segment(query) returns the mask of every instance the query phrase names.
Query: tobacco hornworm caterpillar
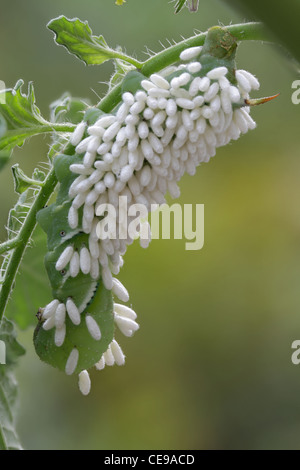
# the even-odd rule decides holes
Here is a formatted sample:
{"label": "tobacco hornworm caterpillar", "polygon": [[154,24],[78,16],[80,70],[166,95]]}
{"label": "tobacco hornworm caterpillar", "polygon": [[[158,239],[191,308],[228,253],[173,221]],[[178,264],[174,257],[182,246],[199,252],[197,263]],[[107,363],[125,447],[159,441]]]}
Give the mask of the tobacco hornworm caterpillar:
{"label": "tobacco hornworm caterpillar", "polygon": [[[70,264],[69,270],[63,265],[69,263],[64,261],[61,269],[57,269],[57,262],[66,250],[72,250],[73,259],[80,257],[79,253],[88,246],[88,235],[82,232],[79,227],[71,229],[68,223],[68,214],[71,204],[68,200],[68,188],[75,177],[69,170],[70,163],[78,160],[77,156],[59,155],[55,158],[54,165],[60,187],[56,202],[38,213],[38,221],[47,234],[49,252],[46,256],[45,263],[53,291],[54,301],[49,304],[44,311],[42,317],[44,321],[42,329],[40,324],[35,335],[35,343],[37,351],[41,359],[62,370],[66,370],[67,361],[74,348],[85,353],[79,355],[78,363],[71,368],[68,373],[79,372],[96,364],[107,349],[113,338],[113,320],[112,295],[99,282],[99,275],[92,280],[90,275],[79,270],[79,265],[74,273]],[[88,324],[90,316],[95,322],[93,335],[96,341],[91,341],[88,327],[76,328],[82,323]],[[101,341],[99,337],[101,333]]]}
{"label": "tobacco hornworm caterpillar", "polygon": [[[42,310],[34,338],[36,350],[41,359],[69,374],[79,373],[79,387],[85,395],[91,387],[87,370],[94,365],[101,370],[106,365],[124,364],[124,354],[114,338],[115,325],[128,337],[138,329],[135,312],[130,308],[113,302],[113,295],[118,296],[122,302],[128,302],[129,296],[123,285],[115,278],[123,264],[123,256],[134,238],[128,231],[128,223],[133,217],[131,210],[135,204],[144,206],[149,213],[154,206],[164,204],[167,191],[175,199],[180,193],[177,183],[185,173],[195,174],[197,166],[214,156],[217,148],[226,144],[256,126],[250,115],[249,92],[259,88],[258,80],[247,71],[236,71],[235,61],[236,41],[222,28],[213,28],[209,32],[204,46],[188,48],[181,53],[180,62],[146,78],[138,71],[129,72],[123,82],[122,101],[111,114],[105,114],[95,108],[88,110],[83,121],[79,124],[70,139],[71,149],[68,154],[56,155],[53,165],[60,185],[56,202],[38,213],[38,221],[47,234],[49,252],[46,256],[45,263],[55,299]],[[115,237],[99,238],[97,228],[105,219],[104,205],[113,205],[117,216]],[[145,222],[146,234],[141,241],[142,247],[147,247],[151,239],[150,227]],[[120,196],[126,199],[129,210],[125,212],[120,203]]]}

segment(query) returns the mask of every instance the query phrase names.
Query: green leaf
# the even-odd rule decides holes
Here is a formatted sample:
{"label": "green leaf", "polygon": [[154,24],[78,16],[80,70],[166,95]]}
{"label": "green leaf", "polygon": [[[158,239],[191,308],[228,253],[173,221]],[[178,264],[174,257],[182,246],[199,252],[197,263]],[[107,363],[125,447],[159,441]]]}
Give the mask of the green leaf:
{"label": "green leaf", "polygon": [[0,368],[0,450],[23,450],[16,431],[16,415],[17,393],[18,388],[16,379],[14,373],[13,368],[19,357],[23,355],[25,352],[24,348],[17,342],[15,329],[11,322],[4,318],[2,321],[0,329],[0,340],[4,342],[6,349],[6,365],[1,365]]}
{"label": "green leaf", "polygon": [[[119,59],[114,59],[114,63],[115,71],[110,80],[110,89],[112,88],[121,82],[129,71],[134,70],[134,67],[130,64]],[[121,46],[116,49],[121,52],[122,52]]]}
{"label": "green leaf", "polygon": [[55,39],[56,43],[63,46],[72,54],[73,54],[87,65],[99,65],[110,59],[120,58],[135,65],[141,65],[137,61],[125,55],[121,55],[118,51],[110,48],[106,42],[103,36],[94,36],[90,27],[87,21],[83,22],[77,18],[69,19],[64,16],[61,16],[50,21],[47,25],[49,29],[55,33]]}
{"label": "green leaf", "polygon": [[27,190],[32,187],[39,187],[41,186],[41,182],[44,180],[45,176],[44,172],[41,171],[37,169],[34,170],[33,177],[31,178],[27,177],[27,175],[20,169],[19,164],[15,164],[12,168],[14,183],[14,188],[16,193],[21,194],[25,192]]}
{"label": "green leaf", "polygon": [[41,115],[40,111],[35,103],[35,97],[33,85],[29,83],[27,96],[22,91],[23,81],[19,80],[14,88],[5,90],[1,93],[5,93],[5,99],[0,100],[0,158],[2,154],[6,160],[16,146],[22,146],[26,139],[37,134],[53,132],[57,131],[72,132],[75,126],[69,125],[60,125],[56,126],[46,121]]}
{"label": "green leaf", "polygon": [[27,95],[23,94],[22,91],[23,81],[19,80],[14,88],[5,90],[5,100],[1,100],[0,105],[0,113],[2,117],[0,127],[0,151],[11,152],[15,146],[20,146],[24,143],[25,139],[37,133],[35,129],[49,124],[42,117],[39,110],[35,104],[35,96],[32,83],[29,83]]}
{"label": "green leaf", "polygon": [[[47,122],[41,117],[41,113],[35,104],[35,97],[33,84],[29,82],[28,89],[28,94],[24,95],[22,92],[22,88],[24,83],[23,80],[19,80],[14,88],[5,90],[5,102],[0,103],[0,111],[6,122],[7,126],[7,130],[13,130],[22,127],[29,128],[35,125],[44,124]],[[2,137],[1,132],[0,135]]]}
{"label": "green leaf", "polygon": [[40,168],[35,168],[33,172],[32,177],[33,182],[43,182],[45,180],[46,176],[45,172],[39,169]]}
{"label": "green leaf", "polygon": [[81,99],[72,97],[69,93],[64,93],[61,97],[50,105],[50,121],[55,123],[60,122],[70,122],[74,124],[78,124],[82,121],[84,113],[91,104],[88,99]]}
{"label": "green leaf", "polygon": [[63,16],[61,16],[49,22],[48,27],[51,30],[55,33],[55,37],[56,43],[65,47],[66,47],[69,52],[77,56],[81,60],[83,61],[88,65],[100,64],[114,57],[110,54],[113,52],[108,46],[102,35],[98,37],[93,36],[91,28],[89,26],[87,21],[83,22],[76,18],[71,20]]}

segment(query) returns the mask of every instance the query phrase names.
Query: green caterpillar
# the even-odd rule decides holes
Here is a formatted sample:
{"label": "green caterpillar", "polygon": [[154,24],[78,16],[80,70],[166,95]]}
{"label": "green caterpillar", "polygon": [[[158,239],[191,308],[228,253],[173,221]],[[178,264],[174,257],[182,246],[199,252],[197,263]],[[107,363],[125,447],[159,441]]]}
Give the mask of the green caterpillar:
{"label": "green caterpillar", "polygon": [[[214,156],[218,147],[225,145],[256,126],[250,115],[249,91],[258,89],[260,83],[251,73],[235,69],[236,40],[222,28],[211,28],[203,48],[199,46],[186,49],[180,55],[181,62],[147,78],[137,71],[129,72],[123,82],[121,103],[117,104],[112,114],[105,114],[94,108],[88,110],[83,121],[79,124],[70,139],[69,153],[55,156],[54,167],[59,185],[56,202],[38,213],[38,221],[47,234],[49,251],[44,261],[52,288],[54,300],[40,311],[39,320],[34,339],[36,350],[42,360],[70,374],[79,373],[79,387],[85,395],[91,387],[87,370],[94,365],[101,370],[105,365],[124,364],[125,356],[114,338],[115,326],[126,336],[131,336],[139,328],[134,310],[126,306],[114,303],[113,294],[126,303],[130,299],[127,290],[114,276],[119,273],[127,247],[133,242],[135,235],[128,232],[128,224],[133,218],[131,210],[135,204],[144,206],[148,212],[166,202],[166,192],[176,199],[180,193],[177,183],[185,173],[194,175],[198,166]],[[98,223],[104,219],[106,206],[111,204],[117,215],[115,237],[99,238]],[[140,240],[142,247],[147,247],[151,238],[150,226],[144,223],[146,235]],[[119,198],[126,198],[129,211],[125,213]],[[137,217],[138,225],[142,226],[141,217]]]}
{"label": "green caterpillar", "polygon": [[[54,161],[54,165],[58,181],[60,182],[60,189],[55,203],[39,212],[37,220],[48,236],[48,246],[49,252],[46,256],[45,265],[51,284],[54,298],[65,305],[70,298],[79,308],[81,317],[80,328],[72,322],[70,318],[66,317],[66,328],[67,332],[66,339],[61,347],[56,346],[54,329],[45,330],[40,322],[36,330],[34,340],[37,353],[42,360],[61,370],[65,370],[67,361],[74,348],[79,350],[79,359],[74,373],[78,373],[85,369],[90,368],[99,361],[113,339],[114,331],[113,305],[112,294],[100,284],[99,280],[91,280],[91,276],[80,273],[73,279],[67,270],[56,271],[55,264],[66,247],[73,243],[75,251],[84,248],[88,242],[88,236],[82,232],[81,227],[74,230],[70,229],[68,222],[68,213],[70,206],[68,199],[68,189],[75,177],[69,170],[70,164],[80,160],[78,156],[58,155]],[[87,314],[96,320],[101,332],[101,341],[91,341],[91,337],[85,325]]]}
{"label": "green caterpillar", "polygon": [[[138,326],[134,321],[137,315],[129,308],[118,304],[114,304],[111,290],[106,289],[101,281],[101,274],[99,270],[92,278],[90,272],[85,274],[77,269],[75,273],[70,272],[72,268],[57,270],[57,263],[66,248],[72,247],[73,253],[80,257],[80,252],[89,246],[89,236],[84,233],[81,224],[75,229],[70,228],[68,218],[71,202],[68,193],[70,186],[76,177],[69,169],[70,165],[78,163],[83,158],[76,155],[61,155],[55,156],[54,165],[57,178],[60,185],[58,195],[55,203],[39,212],[37,220],[47,235],[49,251],[45,258],[45,266],[51,283],[54,300],[39,314],[39,322],[34,335],[35,349],[41,360],[69,374],[79,374],[84,379],[86,375],[85,370],[95,366],[101,371],[105,364],[110,365],[117,364],[121,366],[124,362],[124,356],[120,347],[114,339],[115,323],[116,318],[124,322],[124,318],[136,330]],[[79,218],[82,219],[82,210]]]}

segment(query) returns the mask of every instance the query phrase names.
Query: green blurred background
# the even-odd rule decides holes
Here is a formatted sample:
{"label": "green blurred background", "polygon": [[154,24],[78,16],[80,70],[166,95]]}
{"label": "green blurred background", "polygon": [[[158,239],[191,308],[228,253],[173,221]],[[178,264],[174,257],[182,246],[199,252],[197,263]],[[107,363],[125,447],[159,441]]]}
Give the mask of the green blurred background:
{"label": "green blurred background", "polygon": [[[139,316],[141,328],[132,340],[120,340],[127,357],[126,366],[109,368],[100,373],[92,373],[92,394],[84,399],[77,390],[76,381],[41,363],[33,351],[31,330],[20,333],[20,341],[27,347],[27,354],[21,361],[17,374],[20,384],[19,433],[26,449],[300,449],[300,368],[291,363],[291,343],[300,337],[300,194],[299,127],[300,107],[291,103],[291,84],[298,76],[283,53],[269,44],[248,43],[240,45],[237,65],[254,73],[261,80],[261,90],[256,97],[280,93],[280,97],[270,104],[252,109],[258,128],[227,147],[220,149],[214,159],[200,168],[196,176],[182,178],[180,203],[205,203],[205,246],[200,252],[185,251],[185,241],[155,240],[145,252],[137,244],[129,248],[120,278],[130,291],[132,303]],[[34,82],[38,103],[44,115],[48,115],[48,105],[65,91],[97,101],[97,95],[103,95],[112,70],[112,64],[88,68],[54,44],[52,32],[46,30],[46,22],[61,14],[88,20],[95,34],[103,34],[110,45],[123,45],[128,52],[145,61],[145,45],[156,52],[161,49],[159,41],[177,40],[214,25],[239,22],[244,19],[219,0],[201,1],[198,14],[190,14],[186,9],[176,17],[173,13],[173,5],[166,0],[128,0],[124,7],[116,7],[113,0],[53,0],[47,3],[36,0],[1,0],[0,35],[1,80],[12,87],[19,78]],[[45,161],[48,142],[46,138],[36,138],[15,153],[13,161],[29,173],[39,161]],[[9,209],[15,201],[10,167],[0,174],[1,226],[5,225]],[[6,235],[2,227],[1,240]]]}

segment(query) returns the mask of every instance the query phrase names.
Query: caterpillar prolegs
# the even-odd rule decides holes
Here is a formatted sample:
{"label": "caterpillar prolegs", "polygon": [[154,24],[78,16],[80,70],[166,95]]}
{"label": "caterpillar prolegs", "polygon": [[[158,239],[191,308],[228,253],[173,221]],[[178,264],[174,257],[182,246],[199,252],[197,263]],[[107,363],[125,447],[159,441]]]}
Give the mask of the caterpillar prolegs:
{"label": "caterpillar prolegs", "polygon": [[[69,374],[80,374],[79,385],[84,395],[89,392],[90,382],[87,370],[95,365],[100,370],[106,365],[124,364],[124,354],[115,339],[115,325],[126,336],[131,336],[138,328],[135,311],[125,305],[114,303],[113,296],[117,296],[123,302],[128,302],[129,296],[124,286],[115,278],[123,264],[123,256],[134,238],[126,232],[126,237],[120,237],[131,219],[130,208],[135,204],[143,205],[149,213],[153,206],[164,204],[167,192],[174,199],[181,193],[177,184],[185,173],[194,175],[198,166],[215,155],[217,148],[227,144],[256,126],[250,115],[250,92],[259,88],[258,80],[246,70],[236,70],[235,61],[236,41],[222,28],[212,28],[208,34],[204,46],[188,48],[181,53],[179,62],[147,77],[135,70],[128,73],[123,82],[122,100],[109,115],[91,107],[71,136],[68,154],[56,155],[53,165],[60,185],[56,202],[38,213],[38,221],[47,234],[49,251],[45,263],[53,291],[54,300],[41,310],[39,323],[35,333],[35,347],[41,359]],[[99,240],[97,229],[105,217],[99,213],[99,206],[110,204],[116,209],[116,237]],[[147,247],[151,238],[150,227],[143,221],[147,236],[140,240],[142,247]],[[126,199],[129,211],[125,213],[119,202],[121,196]]]}

